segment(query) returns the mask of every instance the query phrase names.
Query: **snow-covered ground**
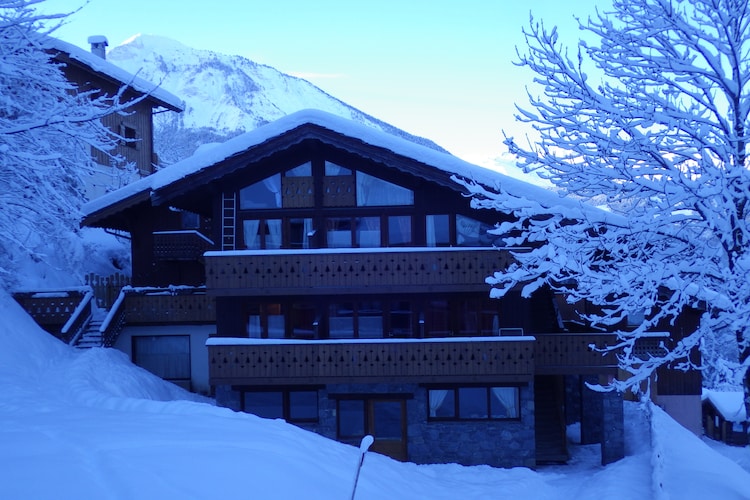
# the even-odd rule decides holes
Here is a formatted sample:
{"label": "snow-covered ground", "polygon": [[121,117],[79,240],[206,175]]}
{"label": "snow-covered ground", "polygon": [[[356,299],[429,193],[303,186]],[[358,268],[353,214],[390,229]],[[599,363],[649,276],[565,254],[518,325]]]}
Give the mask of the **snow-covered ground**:
{"label": "snow-covered ground", "polygon": [[[42,331],[4,291],[0,295],[0,498],[17,499],[245,498],[350,499],[359,450],[302,430],[278,420],[267,420],[214,406],[131,365],[124,355],[113,349],[72,350]],[[570,465],[527,469],[497,469],[486,466],[420,465],[398,462],[376,454],[367,454],[356,491],[357,499],[470,499],[479,498],[556,499],[750,499],[750,448],[731,448],[712,442],[708,446],[655,408],[649,425],[648,408],[632,403],[626,405],[628,457],[606,467],[599,466],[598,446],[576,446]]]}

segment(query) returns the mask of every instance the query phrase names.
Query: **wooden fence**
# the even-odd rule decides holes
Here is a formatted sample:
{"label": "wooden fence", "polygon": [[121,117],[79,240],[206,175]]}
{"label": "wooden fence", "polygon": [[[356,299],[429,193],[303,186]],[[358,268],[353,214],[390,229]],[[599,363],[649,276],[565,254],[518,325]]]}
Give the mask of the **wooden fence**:
{"label": "wooden fence", "polygon": [[116,273],[109,276],[103,276],[92,273],[85,275],[86,284],[92,288],[98,307],[104,309],[109,309],[117,298],[122,287],[126,286],[131,284],[131,278],[121,273]]}

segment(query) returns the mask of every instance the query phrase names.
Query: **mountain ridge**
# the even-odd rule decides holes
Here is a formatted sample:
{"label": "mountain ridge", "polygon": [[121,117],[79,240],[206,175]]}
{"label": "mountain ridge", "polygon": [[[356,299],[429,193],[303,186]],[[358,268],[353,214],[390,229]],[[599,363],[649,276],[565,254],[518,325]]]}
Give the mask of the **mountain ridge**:
{"label": "mountain ridge", "polygon": [[301,109],[315,108],[344,117],[442,152],[448,151],[428,139],[411,134],[361,111],[331,95],[308,81],[238,55],[229,55],[203,49],[192,48],[180,42],[162,36],[137,34],[109,51],[107,57],[109,61],[138,76],[155,83],[184,100],[186,107],[182,114],[164,113],[156,115],[154,121],[155,147],[163,164],[170,164],[191,155],[202,144],[220,142]]}

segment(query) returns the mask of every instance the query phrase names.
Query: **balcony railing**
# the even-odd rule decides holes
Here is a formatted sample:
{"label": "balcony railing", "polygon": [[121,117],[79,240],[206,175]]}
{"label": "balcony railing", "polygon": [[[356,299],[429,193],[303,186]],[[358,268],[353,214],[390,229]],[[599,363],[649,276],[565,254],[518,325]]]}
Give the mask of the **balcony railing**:
{"label": "balcony railing", "polygon": [[615,353],[611,351],[604,352],[600,350],[617,344],[617,336],[613,334],[588,334],[552,333],[548,334],[534,334],[536,340],[535,351],[536,373],[541,374],[571,374],[594,373],[607,373],[617,371],[617,359]]}
{"label": "balcony railing", "polygon": [[363,383],[391,381],[425,383],[458,382],[517,382],[531,380],[534,370],[534,337],[493,337],[472,339],[384,340],[295,341],[228,338],[215,337],[208,340],[210,382],[214,385],[260,385],[326,383]]}
{"label": "balcony railing", "polygon": [[154,241],[154,257],[158,260],[201,260],[204,253],[213,247],[213,242],[198,231],[194,230],[186,230],[182,231],[161,231],[153,233]]}
{"label": "balcony railing", "polygon": [[126,324],[194,323],[214,323],[216,319],[214,297],[206,295],[204,287],[170,287],[168,288],[125,288],[126,293],[121,308],[124,313],[124,320]]}
{"label": "balcony railing", "polygon": [[385,248],[381,249],[348,249],[210,252],[205,253],[207,288],[217,295],[300,295],[330,292],[343,293],[361,293],[364,287],[370,293],[407,292],[411,290],[420,292],[487,291],[485,279],[495,271],[506,268],[511,258],[508,252],[492,248]]}

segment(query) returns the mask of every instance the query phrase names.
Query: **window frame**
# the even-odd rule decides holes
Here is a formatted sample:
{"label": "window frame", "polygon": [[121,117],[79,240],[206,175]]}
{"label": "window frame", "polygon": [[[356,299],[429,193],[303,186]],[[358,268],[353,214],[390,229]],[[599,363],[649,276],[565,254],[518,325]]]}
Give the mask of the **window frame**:
{"label": "window frame", "polygon": [[[283,418],[286,422],[295,424],[300,423],[318,423],[320,420],[320,392],[318,387],[311,388],[307,387],[263,388],[245,387],[239,389],[240,395],[240,411],[256,415],[247,409],[246,398],[248,394],[259,393],[276,393],[281,395],[281,417],[260,417],[263,418]],[[315,393],[315,398],[316,416],[308,418],[302,417],[296,418],[292,418],[291,397],[292,393],[308,393]]]}
{"label": "window frame", "polygon": [[[513,384],[483,384],[481,385],[470,385],[426,386],[427,400],[427,420],[431,422],[439,422],[460,421],[467,422],[471,421],[475,422],[490,421],[521,421],[521,385]],[[485,389],[487,417],[462,417],[461,412],[460,393],[462,389]],[[492,405],[492,388],[515,388],[515,407],[517,412],[517,416],[507,417],[499,417],[493,416]],[[452,392],[453,396],[453,415],[448,417],[432,416],[430,408],[430,391],[444,390]]]}

